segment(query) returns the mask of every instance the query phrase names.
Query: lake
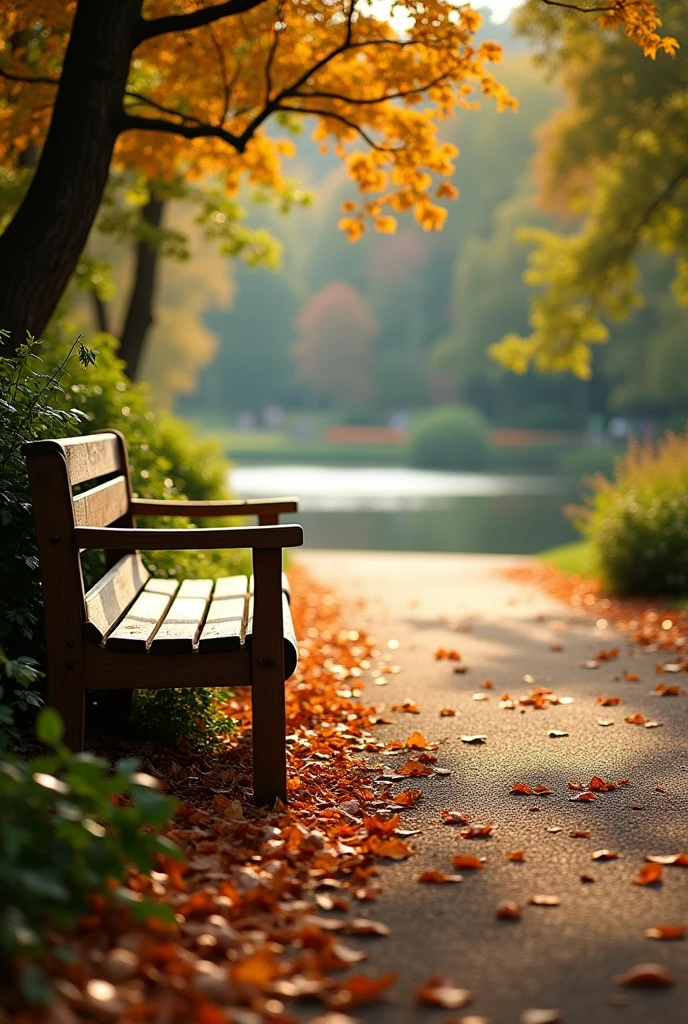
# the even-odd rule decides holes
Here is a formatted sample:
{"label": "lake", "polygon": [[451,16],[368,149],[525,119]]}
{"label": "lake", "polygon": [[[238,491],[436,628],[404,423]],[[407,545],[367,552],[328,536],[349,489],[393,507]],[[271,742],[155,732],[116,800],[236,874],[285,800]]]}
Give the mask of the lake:
{"label": "lake", "polygon": [[244,498],[295,495],[299,497],[299,512],[283,520],[299,522],[304,526],[305,547],[316,548],[531,554],[577,539],[577,534],[562,512],[563,505],[581,499],[579,478],[432,471],[398,467],[341,467],[281,464],[277,465],[237,465],[231,471],[231,485],[235,494]]}

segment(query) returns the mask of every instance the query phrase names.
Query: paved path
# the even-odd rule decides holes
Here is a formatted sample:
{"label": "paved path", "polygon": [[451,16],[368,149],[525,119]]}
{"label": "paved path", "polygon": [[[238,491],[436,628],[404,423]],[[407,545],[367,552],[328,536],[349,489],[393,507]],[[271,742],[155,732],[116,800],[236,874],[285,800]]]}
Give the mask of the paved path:
{"label": "paved path", "polygon": [[[501,570],[522,560],[497,556],[303,551],[299,561],[345,600],[351,629],[362,624],[379,639],[379,648],[402,668],[383,688],[368,682],[363,697],[386,709],[409,696],[419,704],[420,715],[393,713],[396,724],[376,734],[401,740],[418,727],[429,740],[441,740],[438,764],[452,769],[451,777],[411,780],[425,798],[403,815],[404,826],[423,830],[412,841],[416,856],[383,870],[383,896],[364,910],[392,926],[390,938],[368,942],[369,970],[398,972],[397,1001],[356,1013],[366,1024],[447,1023],[469,1013],[483,1014],[496,1024],[516,1024],[526,1008],[559,1008],[564,1024],[685,1024],[688,1020],[688,942],[656,942],[643,937],[645,928],[662,924],[688,924],[688,870],[666,867],[662,885],[642,888],[631,883],[646,854],[688,850],[688,698],[651,697],[658,654],[630,655],[624,639],[527,586],[505,580]],[[411,990],[436,973],[472,990],[476,998],[469,1009],[450,1012],[417,1007]],[[663,963],[679,979],[675,988],[658,991],[618,988],[612,978],[644,960]],[[496,707],[502,691],[516,697],[528,690],[525,673],[575,703],[522,713]],[[418,885],[416,876],[428,867],[449,870],[454,852],[486,855],[485,870],[465,873],[462,885]],[[461,809],[475,821],[493,821],[498,827],[492,839],[468,841],[440,820],[441,809]],[[587,804],[570,802],[569,780],[589,781],[594,774],[613,780],[629,777],[631,784]],[[469,671],[454,675],[452,663],[433,659],[439,646],[459,648]],[[507,898],[525,905],[522,921],[496,921],[495,907]],[[547,784],[555,794],[544,798],[510,796],[512,783]],[[592,671],[582,667],[598,650],[618,645],[622,655]],[[626,724],[623,718],[638,711],[664,725],[653,729]],[[560,896],[561,906],[529,906],[526,901],[536,893]],[[619,860],[593,863],[590,852],[603,848],[620,852]],[[487,734],[484,746],[463,745],[460,734]],[[621,696],[623,706],[601,708],[597,695]],[[640,675],[640,683],[614,680],[624,669]],[[525,850],[525,863],[508,862],[507,851]],[[592,829],[589,840],[569,837],[574,829]],[[457,708],[456,718],[440,718],[442,707]],[[550,728],[568,732],[568,737],[548,739]],[[601,728],[597,718],[613,718],[614,726]],[[595,884],[582,884],[582,873],[594,874]],[[488,693],[488,701],[473,701],[476,692]],[[485,679],[494,681],[494,690],[480,689]]]}

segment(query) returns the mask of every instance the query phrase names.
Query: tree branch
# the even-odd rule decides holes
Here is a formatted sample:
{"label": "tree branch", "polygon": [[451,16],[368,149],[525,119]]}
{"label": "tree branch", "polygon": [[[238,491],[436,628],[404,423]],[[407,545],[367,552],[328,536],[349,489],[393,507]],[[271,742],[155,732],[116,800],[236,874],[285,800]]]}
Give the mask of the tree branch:
{"label": "tree branch", "polygon": [[134,33],[134,47],[139,46],[145,40],[169,33],[190,30],[213,23],[225,17],[234,16],[252,10],[267,0],[230,0],[226,2],[203,8],[185,14],[165,16],[153,19],[140,19]]}
{"label": "tree branch", "polygon": [[187,115],[158,103],[150,98],[135,91],[127,90],[124,97],[130,97],[155,109],[162,113],[168,114],[172,116],[179,117],[183,122],[191,122],[200,125],[204,122],[192,115]]}
{"label": "tree branch", "polygon": [[218,138],[225,142],[241,153],[245,151],[247,139],[231,133],[220,126],[209,125],[199,122],[195,125],[187,124],[179,124],[160,118],[149,118],[141,116],[128,114],[123,111],[120,117],[118,125],[118,133],[130,130],[142,130],[162,132],[181,136],[188,139],[205,138]]}
{"label": "tree branch", "polygon": [[27,76],[9,72],[0,67],[0,77],[4,78],[10,81],[32,84],[46,84],[58,86],[60,83],[60,78],[36,77]]}
{"label": "tree branch", "polygon": [[277,109],[287,111],[320,116],[324,118],[329,118],[341,122],[361,136],[364,140],[371,148],[380,152],[393,153],[402,151],[405,147],[386,147],[378,144],[359,126],[342,115],[338,113],[325,110],[304,108],[280,105]]}
{"label": "tree branch", "polygon": [[594,13],[617,12],[622,12],[625,8],[637,5],[637,0],[632,0],[621,7],[617,4],[609,4],[605,6],[593,7],[585,7],[574,3],[566,2],[566,0],[541,0],[545,5],[558,7],[586,14]]}
{"label": "tree branch", "polygon": [[372,98],[362,98],[348,97],[337,93],[317,92],[300,93],[299,96],[304,99],[317,98],[322,98],[338,100],[355,106],[368,105],[374,105],[389,100],[397,99],[424,92],[440,83],[449,77],[449,72],[446,72],[422,86],[387,94]]}

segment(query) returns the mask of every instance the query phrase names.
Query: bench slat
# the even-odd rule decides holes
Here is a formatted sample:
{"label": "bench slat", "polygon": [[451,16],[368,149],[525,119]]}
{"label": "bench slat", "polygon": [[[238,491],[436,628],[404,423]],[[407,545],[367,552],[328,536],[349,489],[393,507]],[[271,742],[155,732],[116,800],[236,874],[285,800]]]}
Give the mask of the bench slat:
{"label": "bench slat", "polygon": [[89,526],[94,527],[107,526],[116,521],[126,514],[129,502],[127,482],[125,476],[119,476],[86,491],[73,498],[74,517],[76,526]]}
{"label": "bench slat", "polygon": [[117,562],[85,596],[87,619],[85,626],[86,634],[99,643],[110,632],[146,584],[150,576],[138,553],[126,555]]}
{"label": "bench slat", "polygon": [[213,580],[186,580],[182,584],[160,627],[151,642],[150,649],[152,653],[190,652],[194,649],[205,618],[206,611],[213,588]]}
{"label": "bench slat", "polygon": [[106,648],[115,651],[138,653],[145,653],[148,644],[154,636],[158,627],[165,617],[179,586],[178,581],[151,579],[147,584],[124,617],[106,639]]}
{"label": "bench slat", "polygon": [[83,437],[63,439],[59,441],[66,459],[71,486],[102,476],[122,470],[121,453],[119,438],[113,433],[103,433]]}
{"label": "bench slat", "polygon": [[248,582],[246,575],[220,578],[216,583],[212,599],[199,641],[199,650],[203,653],[214,651],[238,650],[241,646],[245,627],[246,601]]}

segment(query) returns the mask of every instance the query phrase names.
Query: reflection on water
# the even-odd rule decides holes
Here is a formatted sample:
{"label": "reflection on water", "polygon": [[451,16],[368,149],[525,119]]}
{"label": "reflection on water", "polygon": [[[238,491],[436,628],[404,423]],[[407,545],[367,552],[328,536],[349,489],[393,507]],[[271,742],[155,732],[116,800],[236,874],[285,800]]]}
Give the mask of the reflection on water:
{"label": "reflection on water", "polygon": [[291,518],[303,524],[307,547],[324,548],[530,553],[574,539],[575,532],[560,510],[564,504],[579,497],[579,481],[571,478],[425,471],[396,467],[364,468],[292,465],[235,466],[231,478],[234,491],[244,498],[295,494],[299,499],[299,513]]}

